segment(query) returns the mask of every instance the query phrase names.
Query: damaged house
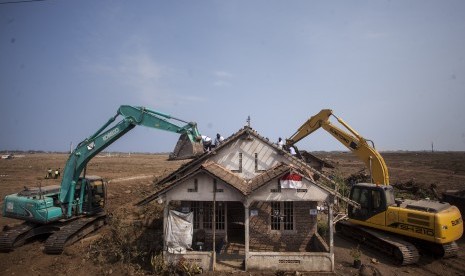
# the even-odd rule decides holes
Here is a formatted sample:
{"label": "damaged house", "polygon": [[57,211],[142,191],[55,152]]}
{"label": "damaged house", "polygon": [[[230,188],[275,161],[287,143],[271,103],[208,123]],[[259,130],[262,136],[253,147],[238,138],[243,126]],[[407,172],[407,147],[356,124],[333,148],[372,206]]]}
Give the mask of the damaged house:
{"label": "damaged house", "polygon": [[[258,270],[305,271],[332,272],[334,268],[332,206],[336,193],[320,183],[321,177],[313,177],[320,173],[304,162],[276,146],[247,126],[227,139],[219,146],[184,165],[157,183],[161,189],[138,204],[142,205],[154,200],[164,205],[164,257],[167,262],[174,262],[182,258],[188,262],[195,262],[205,270],[215,270],[217,266],[232,260],[239,264],[236,268],[248,271]],[[328,243],[317,233],[317,206],[324,204],[328,206],[328,217],[329,241]]]}

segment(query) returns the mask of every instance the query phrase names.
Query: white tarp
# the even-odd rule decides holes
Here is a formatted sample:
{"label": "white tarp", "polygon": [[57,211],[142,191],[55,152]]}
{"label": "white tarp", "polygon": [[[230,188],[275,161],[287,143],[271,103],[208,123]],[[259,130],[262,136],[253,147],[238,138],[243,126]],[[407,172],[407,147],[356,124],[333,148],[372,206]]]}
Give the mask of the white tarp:
{"label": "white tarp", "polygon": [[192,244],[193,230],[193,212],[186,213],[182,213],[170,209],[165,230],[166,244],[168,252],[176,254],[182,254],[186,253],[186,248],[191,248]]}

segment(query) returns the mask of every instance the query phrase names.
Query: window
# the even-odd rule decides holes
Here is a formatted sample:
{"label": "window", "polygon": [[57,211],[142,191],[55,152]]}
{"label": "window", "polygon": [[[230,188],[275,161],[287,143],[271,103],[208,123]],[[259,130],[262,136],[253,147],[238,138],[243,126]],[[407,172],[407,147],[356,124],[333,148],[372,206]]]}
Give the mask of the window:
{"label": "window", "polygon": [[[212,214],[213,210],[212,209],[213,205],[212,202],[197,202],[193,201],[191,204],[191,210],[194,216],[193,221],[193,228],[197,230],[198,229],[212,229],[213,219]],[[215,218],[216,222],[216,230],[224,230],[226,222],[226,216],[225,203],[221,202],[216,202],[216,214]]]}
{"label": "window", "polygon": [[366,189],[362,189],[360,195],[360,201],[361,208],[368,208],[369,206],[369,191]]}
{"label": "window", "polygon": [[294,230],[294,211],[293,202],[271,202],[271,230]]}
{"label": "window", "polygon": [[380,208],[381,206],[381,194],[379,190],[372,190],[372,198],[373,210],[376,210]]}

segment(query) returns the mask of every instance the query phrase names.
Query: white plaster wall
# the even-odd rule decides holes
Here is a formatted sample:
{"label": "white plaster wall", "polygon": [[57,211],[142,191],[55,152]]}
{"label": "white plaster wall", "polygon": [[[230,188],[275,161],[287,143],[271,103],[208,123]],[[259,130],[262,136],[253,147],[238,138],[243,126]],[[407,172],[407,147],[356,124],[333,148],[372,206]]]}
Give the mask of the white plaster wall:
{"label": "white plaster wall", "polygon": [[[213,176],[206,173],[200,173],[180,183],[175,187],[166,193],[166,200],[170,201],[173,200],[206,201],[213,201]],[[217,179],[217,189],[223,189],[223,192],[216,192],[216,201],[242,201],[243,199],[242,194],[232,187],[226,184],[222,180]],[[198,179],[198,192],[188,192],[188,189],[194,189],[194,179]]]}
{"label": "white plaster wall", "polygon": [[263,186],[259,189],[253,192],[249,197],[249,202],[256,201],[325,201],[328,196],[327,192],[306,179],[304,178],[302,182],[303,184],[302,189],[307,189],[307,192],[299,192],[295,189],[286,189],[282,188],[280,192],[271,192],[271,189],[276,189],[278,185],[277,180],[274,180]]}
{"label": "white plaster wall", "polygon": [[228,145],[215,155],[211,160],[229,170],[239,170],[239,153],[242,153],[242,172],[237,174],[241,177],[247,179],[251,179],[262,172],[255,172],[255,153],[258,153],[258,170],[267,170],[285,160],[285,159],[282,155],[278,153],[276,149],[258,139],[254,138],[253,140],[239,139]]}

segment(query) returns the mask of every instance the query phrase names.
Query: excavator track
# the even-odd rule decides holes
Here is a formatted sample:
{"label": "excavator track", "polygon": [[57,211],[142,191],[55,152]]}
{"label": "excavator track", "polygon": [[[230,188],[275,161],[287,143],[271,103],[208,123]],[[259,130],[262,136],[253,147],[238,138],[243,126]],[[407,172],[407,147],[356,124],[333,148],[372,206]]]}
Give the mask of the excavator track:
{"label": "excavator track", "polygon": [[64,226],[58,231],[54,233],[46,240],[45,245],[45,253],[50,254],[61,254],[63,251],[65,246],[69,245],[79,240],[88,234],[98,229],[103,226],[106,222],[106,213],[101,213],[91,217],[84,217],[80,219],[75,220],[68,224]]}
{"label": "excavator track", "polygon": [[388,234],[358,226],[347,221],[339,221],[336,225],[336,229],[337,233],[349,238],[352,240],[354,239],[363,244],[365,244],[389,255],[393,257],[398,265],[407,265],[417,263],[420,257],[419,252],[415,245],[400,238]]}
{"label": "excavator track", "polygon": [[453,242],[445,244],[435,244],[420,242],[419,245],[421,250],[428,254],[432,254],[434,257],[439,258],[447,258],[456,257],[458,253],[459,247],[456,242]]}
{"label": "excavator track", "polygon": [[36,224],[28,222],[23,223],[4,230],[0,235],[0,252],[7,252],[12,251],[15,247],[20,246],[24,243],[26,239],[24,238],[28,232],[36,227]]}
{"label": "excavator track", "polygon": [[457,256],[459,247],[456,242],[452,242],[448,244],[445,244],[442,246],[444,250],[444,255],[441,257],[445,258],[448,258]]}

